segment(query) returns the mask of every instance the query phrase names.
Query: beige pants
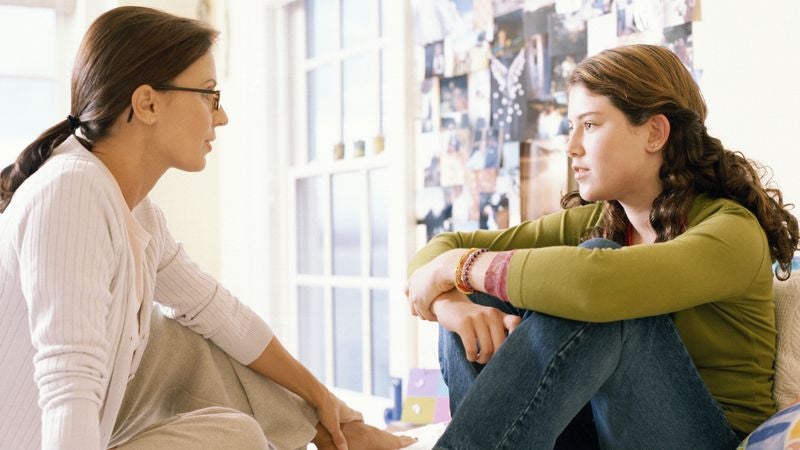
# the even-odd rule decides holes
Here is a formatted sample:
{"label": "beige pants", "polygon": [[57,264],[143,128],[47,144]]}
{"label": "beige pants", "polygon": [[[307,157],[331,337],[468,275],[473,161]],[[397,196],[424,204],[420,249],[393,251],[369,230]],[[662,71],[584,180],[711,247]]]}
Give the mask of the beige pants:
{"label": "beige pants", "polygon": [[151,324],[149,343],[135,377],[129,382],[110,444],[122,450],[237,449],[285,449],[304,448],[316,434],[315,426],[318,421],[314,411],[302,399],[234,360],[214,344],[174,321],[166,318],[155,308]]}

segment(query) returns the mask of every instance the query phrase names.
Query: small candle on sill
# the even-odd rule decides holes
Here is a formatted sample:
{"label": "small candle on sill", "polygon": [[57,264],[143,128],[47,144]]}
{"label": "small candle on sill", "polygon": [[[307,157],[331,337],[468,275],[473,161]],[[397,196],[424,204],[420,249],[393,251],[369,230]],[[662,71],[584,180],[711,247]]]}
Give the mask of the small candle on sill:
{"label": "small candle on sill", "polygon": [[335,160],[339,160],[344,158],[344,150],[345,152],[344,144],[340,142],[334,145],[333,157]]}
{"label": "small candle on sill", "polygon": [[363,140],[359,140],[354,142],[353,156],[358,157],[363,157],[365,153],[365,143]]}

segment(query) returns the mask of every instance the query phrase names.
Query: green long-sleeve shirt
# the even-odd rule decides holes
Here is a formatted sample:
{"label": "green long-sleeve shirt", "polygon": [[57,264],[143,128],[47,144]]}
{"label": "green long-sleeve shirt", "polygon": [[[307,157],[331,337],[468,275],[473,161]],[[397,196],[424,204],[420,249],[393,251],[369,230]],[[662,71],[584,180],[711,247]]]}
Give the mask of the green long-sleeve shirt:
{"label": "green long-sleeve shirt", "polygon": [[686,232],[667,242],[626,247],[616,250],[578,248],[582,235],[601,221],[601,204],[594,204],[568,209],[501,231],[454,232],[440,234],[414,256],[409,266],[409,273],[444,252],[454,248],[486,247],[493,251],[517,250],[510,262],[507,287],[510,302],[515,306],[573,320],[606,322],[671,313],[683,341],[708,388],[722,407],[730,424],[738,431],[749,432],[775,412],[772,390],[776,335],[772,283],[772,262],[765,233],[752,213],[736,202],[699,196],[694,202],[688,217]]}

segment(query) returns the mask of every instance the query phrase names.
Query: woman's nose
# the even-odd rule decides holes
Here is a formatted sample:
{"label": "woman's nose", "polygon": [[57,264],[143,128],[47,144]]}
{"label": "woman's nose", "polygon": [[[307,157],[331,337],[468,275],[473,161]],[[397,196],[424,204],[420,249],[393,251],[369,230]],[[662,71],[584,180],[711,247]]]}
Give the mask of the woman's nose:
{"label": "woman's nose", "polygon": [[228,121],[228,117],[226,111],[225,113],[224,107],[220,106],[218,110],[215,111],[215,117],[214,126],[222,126],[227,125]]}

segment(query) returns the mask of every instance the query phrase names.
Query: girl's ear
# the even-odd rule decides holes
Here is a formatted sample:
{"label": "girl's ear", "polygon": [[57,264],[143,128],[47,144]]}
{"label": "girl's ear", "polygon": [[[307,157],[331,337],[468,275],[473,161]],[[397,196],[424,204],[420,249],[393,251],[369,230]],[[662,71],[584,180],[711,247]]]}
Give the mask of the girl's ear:
{"label": "girl's ear", "polygon": [[158,100],[156,92],[151,86],[144,84],[135,89],[131,97],[132,113],[139,121],[145,124],[153,124],[157,118],[157,102]]}
{"label": "girl's ear", "polygon": [[658,114],[651,117],[648,121],[650,129],[649,132],[647,151],[652,152],[661,151],[669,138],[670,130],[670,125],[669,121],[664,114]]}

